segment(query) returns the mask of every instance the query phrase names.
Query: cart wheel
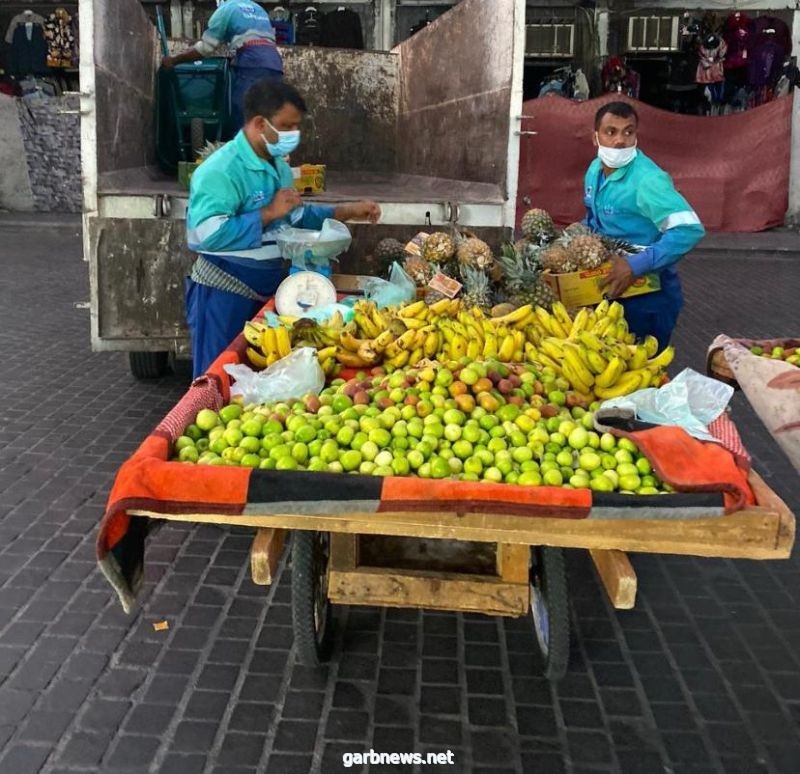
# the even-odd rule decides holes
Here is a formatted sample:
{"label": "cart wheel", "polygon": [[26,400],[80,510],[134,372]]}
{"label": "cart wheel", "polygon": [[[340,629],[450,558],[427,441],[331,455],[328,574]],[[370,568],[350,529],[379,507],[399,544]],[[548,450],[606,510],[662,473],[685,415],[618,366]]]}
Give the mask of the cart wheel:
{"label": "cart wheel", "polygon": [[198,118],[192,118],[190,124],[190,129],[191,147],[194,158],[195,158],[205,145],[205,131],[203,119]]}
{"label": "cart wheel", "polygon": [[570,641],[568,588],[564,558],[562,549],[549,547],[533,547],[531,553],[530,583],[531,595],[530,614],[539,649],[543,676],[552,681],[560,680],[566,673],[569,659]]}
{"label": "cart wheel", "polygon": [[134,351],[129,353],[129,364],[132,374],[138,379],[151,379],[158,378],[165,375],[169,369],[169,353],[164,351],[154,351],[138,352]]}
{"label": "cart wheel", "polygon": [[328,596],[329,533],[325,532],[305,531],[295,531],[293,535],[292,556],[292,610],[294,637],[297,648],[297,661],[308,666],[318,666],[328,660],[333,645],[332,628],[332,611]]}

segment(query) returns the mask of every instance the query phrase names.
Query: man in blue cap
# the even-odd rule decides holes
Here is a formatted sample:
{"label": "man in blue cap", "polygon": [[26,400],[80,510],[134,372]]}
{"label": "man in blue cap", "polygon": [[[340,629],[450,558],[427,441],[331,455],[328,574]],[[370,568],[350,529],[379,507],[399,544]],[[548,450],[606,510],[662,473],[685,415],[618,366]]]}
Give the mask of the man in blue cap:
{"label": "man in blue cap", "polygon": [[163,57],[162,65],[168,68],[180,63],[192,62],[212,54],[221,44],[229,44],[235,52],[231,101],[233,131],[239,130],[244,123],[243,104],[244,96],[249,87],[266,78],[281,79],[283,72],[282,60],[276,46],[275,32],[267,11],[252,0],[223,0],[210,18],[207,30],[193,47],[173,57]]}
{"label": "man in blue cap", "polygon": [[282,81],[264,80],[251,87],[245,96],[245,125],[235,138],[216,151],[192,175],[187,216],[187,240],[189,249],[199,254],[186,281],[187,320],[191,331],[195,378],[204,373],[213,361],[241,331],[245,321],[257,313],[267,298],[273,295],[286,273],[275,237],[277,230],[288,225],[309,229],[320,229],[325,219],[378,221],[381,214],[380,206],[371,201],[339,204],[335,206],[304,204],[293,186],[292,172],[284,157],[296,149],[300,141],[300,125],[306,111],[305,101],[294,87]]}
{"label": "man in blue cap", "polygon": [[586,173],[584,185],[584,202],[587,210],[586,223],[596,232],[623,239],[644,249],[636,254],[611,257],[612,272],[605,282],[605,295],[616,299],[642,274],[657,272],[660,276],[662,290],[621,300],[630,330],[638,336],[654,335],[658,340],[660,349],[667,347],[683,304],[681,286],[676,263],[703,239],[705,231],[697,215],[687,201],[675,188],[670,176],[637,148],[638,116],[634,108],[626,102],[611,102],[600,108],[595,115],[594,143],[597,148],[597,156]]}

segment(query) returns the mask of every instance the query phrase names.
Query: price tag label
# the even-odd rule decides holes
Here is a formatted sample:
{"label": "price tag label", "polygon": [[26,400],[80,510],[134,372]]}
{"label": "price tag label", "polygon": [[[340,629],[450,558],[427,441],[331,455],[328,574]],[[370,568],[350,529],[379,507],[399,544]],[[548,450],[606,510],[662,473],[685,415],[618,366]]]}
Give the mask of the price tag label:
{"label": "price tag label", "polygon": [[462,290],[463,284],[441,272],[437,272],[430,281],[428,285],[432,289],[442,293],[449,298],[453,298]]}

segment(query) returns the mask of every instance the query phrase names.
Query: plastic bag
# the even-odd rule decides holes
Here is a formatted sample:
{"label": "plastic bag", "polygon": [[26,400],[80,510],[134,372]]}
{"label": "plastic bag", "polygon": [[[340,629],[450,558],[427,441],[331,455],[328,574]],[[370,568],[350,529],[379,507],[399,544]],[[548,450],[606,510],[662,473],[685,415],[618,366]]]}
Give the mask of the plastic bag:
{"label": "plastic bag", "polygon": [[330,262],[349,248],[352,241],[351,233],[345,224],[334,219],[327,219],[323,222],[321,230],[315,230],[286,227],[275,232],[275,238],[283,256],[291,262],[294,269],[317,271],[328,268]]}
{"label": "plastic bag", "polygon": [[236,381],[231,387],[231,396],[243,395],[245,404],[258,404],[303,397],[310,393],[318,395],[324,387],[325,377],[317,359],[316,350],[311,347],[304,347],[293,351],[285,357],[277,361],[263,371],[255,372],[245,364],[225,365],[224,370]]}
{"label": "plastic bag", "polygon": [[707,428],[726,408],[734,392],[733,388],[717,380],[702,375],[691,369],[686,369],[663,387],[643,389],[626,396],[604,401],[595,415],[595,426],[602,430],[605,418],[616,417],[634,418],[648,423],[681,427],[694,437],[701,440],[720,442],[709,433]]}
{"label": "plastic bag", "polygon": [[398,262],[394,262],[391,268],[389,281],[376,277],[359,278],[359,285],[363,291],[366,298],[375,303],[379,309],[398,305],[412,301],[416,298],[416,286],[414,282]]}

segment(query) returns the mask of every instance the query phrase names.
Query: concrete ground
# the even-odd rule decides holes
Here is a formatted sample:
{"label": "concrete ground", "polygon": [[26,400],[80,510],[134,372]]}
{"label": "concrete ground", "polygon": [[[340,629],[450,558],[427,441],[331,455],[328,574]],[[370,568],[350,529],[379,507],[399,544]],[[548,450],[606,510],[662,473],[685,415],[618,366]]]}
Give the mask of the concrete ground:
{"label": "concrete ground", "polygon": [[[499,774],[611,772],[798,772],[800,764],[800,562],[735,561],[640,555],[631,557],[640,580],[636,610],[618,613],[609,606],[585,551],[568,551],[574,635],[572,664],[566,680],[552,686],[534,672],[533,636],[524,622],[427,611],[344,609],[332,662],[318,671],[294,666],[288,562],[272,588],[255,587],[249,579],[247,530],[188,525],[166,525],[148,544],[145,587],[137,611],[125,616],[94,561],[94,536],[116,469],[187,388],[188,368],[152,384],[134,381],[122,354],[92,354],[89,347],[87,270],[74,220],[44,228],[36,222],[0,222],[0,346],[2,353],[0,417],[0,773],[38,772],[294,773],[342,771],[345,752],[453,752],[455,764],[440,770]],[[684,262],[686,306],[677,331],[678,364],[703,370],[705,347],[717,332],[758,337],[799,334],[800,265],[797,252],[710,250]],[[800,513],[800,480],[743,399],[736,396],[733,413],[760,473],[796,512]],[[156,632],[152,623],[165,620],[170,629]]]}

